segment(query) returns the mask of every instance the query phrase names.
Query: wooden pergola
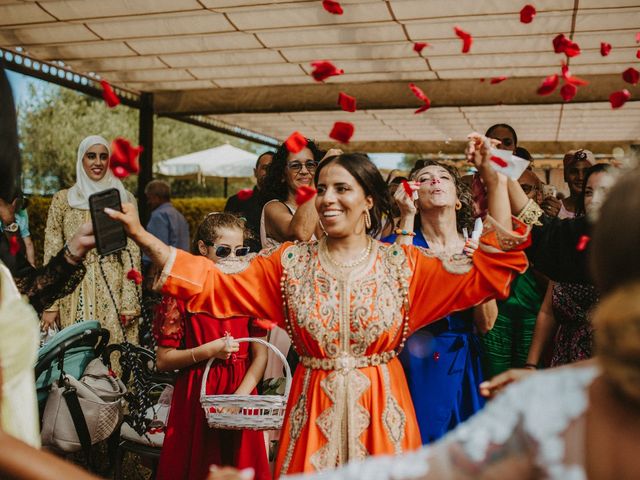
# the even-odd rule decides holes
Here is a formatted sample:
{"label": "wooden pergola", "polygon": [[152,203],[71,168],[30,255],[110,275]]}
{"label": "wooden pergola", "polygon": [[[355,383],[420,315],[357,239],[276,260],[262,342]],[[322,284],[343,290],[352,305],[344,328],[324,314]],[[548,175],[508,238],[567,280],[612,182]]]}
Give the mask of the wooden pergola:
{"label": "wooden pergola", "polygon": [[[623,70],[638,65],[636,34],[640,25],[640,7],[637,0],[536,0],[537,13],[531,24],[520,23],[519,10],[528,2],[511,0],[343,0],[344,15],[331,15],[318,0],[48,0],[34,1],[0,0],[0,52],[6,67],[100,96],[99,79],[105,79],[115,86],[124,103],[140,109],[140,143],[146,146],[140,178],[141,190],[151,176],[153,114],[164,115],[273,146],[296,129],[328,146],[334,142],[327,136],[336,120],[353,122],[356,132],[346,149],[372,152],[459,153],[468,131],[483,131],[493,123],[509,123],[517,130],[520,142],[533,153],[557,157],[574,148],[588,148],[598,155],[609,155],[616,146],[628,152],[640,139],[640,89],[622,80]],[[564,102],[557,91],[547,97],[536,94],[542,79],[560,71],[561,61],[567,61],[572,74],[589,81],[570,102]],[[311,76],[311,61],[329,60],[346,73],[317,84]],[[561,32],[580,45],[581,54],[570,59],[553,51],[552,39]],[[417,116],[412,112],[422,104],[408,88],[413,81],[431,98],[433,108]],[[612,110],[608,100],[611,92],[627,88],[633,97],[623,108]],[[357,112],[344,112],[336,105],[339,91],[357,97]],[[461,54],[461,40],[454,34],[454,25],[474,35],[470,53]],[[601,41],[613,46],[610,55],[600,55]],[[414,42],[430,43],[419,54],[413,49]],[[507,80],[493,85],[491,78],[506,76]]]}

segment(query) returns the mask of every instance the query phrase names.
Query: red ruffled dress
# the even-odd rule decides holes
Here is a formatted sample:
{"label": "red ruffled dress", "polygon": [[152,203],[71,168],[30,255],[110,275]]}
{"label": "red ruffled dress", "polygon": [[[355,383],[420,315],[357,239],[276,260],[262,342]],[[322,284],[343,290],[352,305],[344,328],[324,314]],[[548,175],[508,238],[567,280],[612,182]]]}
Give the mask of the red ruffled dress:
{"label": "red ruffled dress", "polygon": [[[267,480],[271,477],[265,446],[264,435],[262,431],[213,429],[208,426],[199,400],[201,383],[206,363],[203,361],[191,367],[183,368],[176,381],[157,475],[157,479],[178,479],[201,480],[206,478],[211,464],[241,468],[254,467],[256,474],[254,479]],[[186,348],[192,348],[224,336],[226,331],[234,338],[266,336],[266,331],[256,326],[250,317],[238,317],[217,319],[201,313],[187,315],[183,303],[171,297],[165,297],[159,306],[154,324],[158,346],[178,348],[182,345]],[[217,360],[212,364],[207,381],[207,394],[232,394],[241,383],[251,363],[249,343],[241,343],[239,351],[228,360]]]}

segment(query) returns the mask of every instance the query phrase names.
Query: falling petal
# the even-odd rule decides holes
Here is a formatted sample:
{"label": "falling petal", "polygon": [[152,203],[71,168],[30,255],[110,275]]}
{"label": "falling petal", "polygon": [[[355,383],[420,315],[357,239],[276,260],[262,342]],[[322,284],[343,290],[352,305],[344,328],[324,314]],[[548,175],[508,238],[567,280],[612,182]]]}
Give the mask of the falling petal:
{"label": "falling petal", "polygon": [[531,23],[536,14],[536,10],[534,6],[529,4],[523,7],[520,12],[520,22],[526,24]]}
{"label": "falling petal", "polygon": [[418,53],[421,53],[424,48],[425,48],[430,45],[429,44],[425,42],[415,42],[413,46],[413,50]]}
{"label": "falling petal", "polygon": [[567,102],[573,99],[577,93],[577,88],[574,84],[566,83],[560,90],[560,94],[564,101]]}
{"label": "falling petal", "polygon": [[338,104],[344,111],[351,112],[356,112],[356,101],[355,97],[350,96],[342,92],[339,92]]}
{"label": "falling petal", "polygon": [[343,13],[343,9],[339,2],[331,0],[323,0],[322,5],[324,9],[328,12],[332,14],[338,15],[342,15]]}
{"label": "falling petal", "polygon": [[344,72],[344,70],[336,68],[331,62],[327,61],[315,61],[310,64],[314,69],[311,74],[316,81],[321,82],[328,78],[332,76],[342,75]]}
{"label": "falling petal", "polygon": [[624,80],[625,81],[630,84],[634,85],[638,84],[638,83],[640,79],[640,72],[631,66],[630,68],[629,68],[623,72],[622,76]]}
{"label": "falling petal", "polygon": [[580,252],[586,250],[587,245],[590,241],[590,237],[586,235],[582,235],[579,239],[578,243],[576,246],[576,250]]}
{"label": "falling petal", "polygon": [[100,83],[103,89],[102,95],[105,102],[109,108],[113,108],[121,103],[119,97],[116,95],[111,86],[106,80],[101,80]]}
{"label": "falling petal", "polygon": [[565,82],[572,85],[577,86],[583,86],[588,84],[588,82],[578,77],[572,76],[570,73],[568,66],[565,62],[562,62],[562,76]]}
{"label": "falling petal", "polygon": [[349,141],[353,135],[355,129],[353,124],[349,122],[341,122],[339,121],[334,123],[334,125],[329,135],[333,139],[345,144],[349,142]]}
{"label": "falling petal", "polygon": [[611,105],[614,110],[621,107],[632,97],[629,91],[625,89],[623,90],[614,92],[610,95],[609,100]]}
{"label": "falling petal", "polygon": [[600,47],[600,55],[604,57],[609,55],[612,49],[612,45],[608,43],[604,42],[601,42]]}
{"label": "falling petal", "polygon": [[138,173],[139,169],[138,158],[144,147],[139,146],[135,147],[127,140],[118,136],[112,143],[109,167],[118,178],[124,178],[130,174]]}
{"label": "falling petal", "polygon": [[413,197],[413,191],[408,181],[403,179],[401,182],[407,196],[411,198]]}
{"label": "falling petal", "polygon": [[246,201],[250,199],[253,195],[254,194],[254,190],[250,188],[246,188],[248,189],[243,189],[239,191],[238,192],[238,199],[241,201]]}
{"label": "falling petal", "polygon": [[295,200],[298,206],[303,204],[310,200],[315,196],[317,192],[314,188],[307,186],[303,185],[296,190]]}
{"label": "falling petal", "polygon": [[463,42],[462,53],[469,53],[473,40],[472,35],[467,32],[463,30],[456,26],[454,30],[456,34]]}
{"label": "falling petal", "polygon": [[545,79],[536,92],[540,95],[548,95],[552,93],[557,87],[559,83],[559,78],[557,74],[552,75],[545,78]]}
{"label": "falling petal", "polygon": [[306,137],[299,132],[295,130],[287,139],[284,143],[287,149],[291,153],[297,153],[307,146],[307,141]]}
{"label": "falling petal", "polygon": [[506,80],[507,80],[508,77],[506,76],[499,76],[497,77],[493,77],[490,82],[492,84],[498,84]]}

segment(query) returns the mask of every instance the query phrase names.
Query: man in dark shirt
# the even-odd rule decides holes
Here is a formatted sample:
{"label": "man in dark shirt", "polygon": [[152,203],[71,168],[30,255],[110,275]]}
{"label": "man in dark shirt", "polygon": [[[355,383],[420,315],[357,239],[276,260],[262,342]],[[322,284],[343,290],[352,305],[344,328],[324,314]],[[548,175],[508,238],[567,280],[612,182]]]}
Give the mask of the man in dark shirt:
{"label": "man in dark shirt", "polygon": [[263,182],[273,158],[274,152],[268,151],[258,157],[254,171],[254,175],[256,179],[256,185],[253,190],[253,194],[248,200],[241,200],[237,193],[228,199],[224,209],[225,212],[236,214],[246,219],[248,228],[250,229],[254,238],[248,243],[252,251],[258,251],[261,249],[260,234],[260,219],[264,202],[261,189]]}

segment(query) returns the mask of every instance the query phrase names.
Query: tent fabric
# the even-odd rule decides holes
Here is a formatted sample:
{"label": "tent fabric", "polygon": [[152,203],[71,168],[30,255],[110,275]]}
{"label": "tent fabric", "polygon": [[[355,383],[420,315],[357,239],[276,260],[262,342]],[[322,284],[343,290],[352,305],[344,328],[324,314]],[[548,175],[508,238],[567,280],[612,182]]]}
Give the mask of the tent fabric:
{"label": "tent fabric", "polygon": [[164,176],[193,178],[194,176],[207,177],[239,178],[252,176],[258,156],[252,153],[230,145],[226,144],[217,147],[189,154],[160,162],[156,167],[158,173]]}

